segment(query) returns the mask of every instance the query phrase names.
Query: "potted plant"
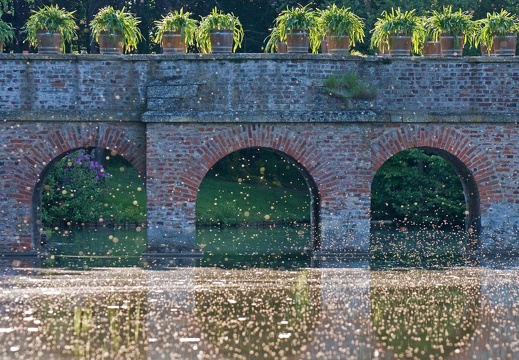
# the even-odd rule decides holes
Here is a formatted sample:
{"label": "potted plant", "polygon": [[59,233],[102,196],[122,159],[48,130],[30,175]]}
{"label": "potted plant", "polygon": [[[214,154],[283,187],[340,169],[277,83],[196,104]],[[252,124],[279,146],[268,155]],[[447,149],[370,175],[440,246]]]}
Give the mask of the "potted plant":
{"label": "potted plant", "polygon": [[136,48],[139,41],[143,38],[139,28],[140,20],[130,13],[125,11],[124,6],[120,11],[110,6],[106,6],[99,10],[90,23],[92,35],[99,44],[101,54],[121,54],[125,51],[128,52]]}
{"label": "potted plant", "polygon": [[197,41],[203,53],[228,53],[235,52],[242,44],[244,36],[243,28],[238,18],[232,13],[225,14],[215,7],[209,15],[202,17],[197,34]]}
{"label": "potted plant", "polygon": [[418,52],[421,41],[423,37],[423,31],[422,23],[419,17],[414,14],[415,10],[402,12],[399,7],[396,10],[392,8],[391,12],[383,11],[380,18],[378,18],[372,31],[371,46],[383,50],[387,47],[390,56],[410,56],[411,46],[414,52]]}
{"label": "potted plant", "polygon": [[47,54],[65,52],[65,42],[71,42],[76,36],[76,25],[74,17],[74,12],[69,12],[64,9],[60,9],[57,5],[53,6],[45,5],[32,13],[24,27],[24,31],[27,35],[27,40],[31,46],[39,47],[37,52]]}
{"label": "potted plant", "polygon": [[275,27],[271,29],[271,33],[266,37],[267,42],[265,46],[265,52],[269,52],[273,53],[275,51],[278,53],[287,53],[287,46],[285,41],[281,41],[279,28]]}
{"label": "potted plant", "polygon": [[0,19],[0,53],[4,52],[3,51],[4,43],[6,43],[12,41],[14,37],[14,30],[10,23],[5,22]]}
{"label": "potted plant", "polygon": [[307,5],[287,8],[281,12],[275,20],[275,27],[279,29],[281,41],[286,41],[287,45],[287,51],[290,53],[307,53],[310,47],[313,53],[317,53],[322,39],[321,33],[319,27],[318,18],[315,11],[309,7],[310,4]]}
{"label": "potted plant", "polygon": [[198,27],[198,21],[191,18],[191,12],[184,12],[183,7],[180,10],[171,12],[165,16],[160,20],[155,21],[155,42],[162,45],[163,53],[183,53],[187,52],[187,46],[194,45],[196,34]]}
{"label": "potted plant", "polygon": [[439,34],[438,30],[433,25],[431,17],[421,17],[423,29],[424,30],[422,33],[423,38],[421,42],[421,53],[425,56],[441,56],[441,48],[439,38]]}
{"label": "potted plant", "polygon": [[475,29],[475,25],[470,14],[462,12],[461,8],[455,12],[452,11],[452,6],[443,7],[442,13],[434,10],[431,18],[432,20],[432,24],[437,30],[439,34],[442,55],[447,56],[461,56],[465,42],[467,42],[472,39]]}
{"label": "potted plant", "polygon": [[487,17],[476,21],[476,27],[477,31],[475,41],[477,43],[490,55],[501,56],[515,56],[517,40],[517,33],[519,29],[519,21],[517,17],[503,9],[498,13],[487,13]]}
{"label": "potted plant", "polygon": [[361,18],[352,12],[349,8],[341,7],[339,8],[334,4],[323,10],[319,11],[319,24],[322,35],[326,37],[327,47],[327,52],[334,54],[349,54],[349,49],[350,45],[355,46],[356,42],[362,42],[364,38],[364,23]]}

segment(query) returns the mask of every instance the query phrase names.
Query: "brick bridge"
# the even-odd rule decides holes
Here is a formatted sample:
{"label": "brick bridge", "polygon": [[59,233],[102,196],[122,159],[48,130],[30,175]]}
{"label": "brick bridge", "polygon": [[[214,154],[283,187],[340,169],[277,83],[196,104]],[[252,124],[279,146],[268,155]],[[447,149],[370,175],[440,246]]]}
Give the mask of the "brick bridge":
{"label": "brick bridge", "polygon": [[[467,227],[479,235],[479,248],[484,251],[519,249],[517,230],[519,223],[519,130],[517,123],[519,116],[519,60],[476,57],[431,59],[413,58],[390,59],[353,57],[343,58],[324,55],[248,54],[222,55],[137,55],[129,56],[77,55],[0,54],[0,252],[33,254],[39,251],[41,181],[53,163],[74,149],[96,147],[110,149],[125,157],[147,181],[148,242],[151,248],[174,251],[194,248],[195,212],[197,190],[206,172],[220,159],[238,149],[257,147],[280,152],[292,158],[306,176],[312,195],[315,230],[314,251],[366,251],[369,247],[370,184],[378,168],[389,158],[400,151],[415,147],[425,148],[444,157],[458,173],[463,184],[467,206]],[[323,82],[329,75],[340,75],[354,69],[360,79],[376,86],[378,94],[374,100],[345,102],[323,91]]]}

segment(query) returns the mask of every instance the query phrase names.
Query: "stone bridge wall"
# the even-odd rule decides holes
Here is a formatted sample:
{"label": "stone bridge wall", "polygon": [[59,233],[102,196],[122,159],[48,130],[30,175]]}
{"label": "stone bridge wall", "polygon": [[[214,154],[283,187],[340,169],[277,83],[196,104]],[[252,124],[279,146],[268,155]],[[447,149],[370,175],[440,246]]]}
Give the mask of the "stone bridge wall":
{"label": "stone bridge wall", "polygon": [[[40,176],[54,159],[78,147],[96,146],[114,149],[127,158],[147,179],[148,214],[150,246],[178,247],[183,243],[191,247],[194,236],[194,213],[197,189],[207,170],[223,156],[244,147],[266,147],[286,153],[303,166],[316,183],[320,195],[323,236],[322,250],[366,250],[368,246],[370,183],[377,169],[392,155],[407,148],[421,146],[441,150],[458,161],[459,173],[473,178],[477,192],[466,190],[466,196],[473,198],[480,210],[484,249],[519,248],[515,237],[519,221],[517,178],[519,167],[519,135],[517,130],[519,63],[517,59],[475,58],[450,59],[333,57],[326,55],[243,54],[227,55],[137,55],[133,56],[2,54],[0,58],[0,222],[1,248],[3,252],[36,250],[38,227],[35,218],[34,190]],[[340,75],[355,70],[360,80],[377,88],[376,99],[345,101],[332,96],[323,88],[323,81],[331,75]]]}

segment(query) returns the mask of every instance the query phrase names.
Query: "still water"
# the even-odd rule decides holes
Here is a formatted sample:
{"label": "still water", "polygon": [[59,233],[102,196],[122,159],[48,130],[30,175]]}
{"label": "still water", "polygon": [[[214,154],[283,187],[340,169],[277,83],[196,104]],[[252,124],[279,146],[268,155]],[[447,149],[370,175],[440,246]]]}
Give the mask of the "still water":
{"label": "still water", "polygon": [[53,269],[19,268],[0,276],[0,357],[4,359],[76,359],[398,359],[519,359],[519,322],[519,268],[498,269],[476,268],[437,270],[375,271],[365,269],[301,269],[294,271],[263,269],[235,270],[193,267],[162,270],[148,270],[137,268],[110,268],[76,271]]}
{"label": "still water", "polygon": [[[141,235],[115,231],[51,238],[47,245],[51,256],[42,265],[26,260],[6,259],[0,262],[0,359],[507,359],[519,359],[519,262],[502,262],[499,267],[473,267],[445,266],[427,269],[407,268],[376,270],[374,266],[353,267],[347,263],[333,263],[339,268],[316,268],[298,256],[306,256],[307,241],[302,229],[272,231],[268,238],[252,237],[246,229],[227,232],[199,234],[199,244],[204,244],[209,257],[201,260],[199,266],[147,268],[138,255],[145,243]],[[430,247],[417,243],[417,236],[406,234],[393,244],[376,245],[395,247],[396,242],[412,253],[424,248],[423,256],[444,255],[446,251],[463,252],[463,242],[453,239],[438,252],[438,246]],[[269,260],[259,263],[253,258],[266,249]],[[293,251],[283,255],[287,243],[281,241],[284,235]],[[238,256],[241,262],[231,269],[232,256]],[[224,259],[215,260],[224,246]],[[295,266],[290,265],[291,256],[296,258]]]}

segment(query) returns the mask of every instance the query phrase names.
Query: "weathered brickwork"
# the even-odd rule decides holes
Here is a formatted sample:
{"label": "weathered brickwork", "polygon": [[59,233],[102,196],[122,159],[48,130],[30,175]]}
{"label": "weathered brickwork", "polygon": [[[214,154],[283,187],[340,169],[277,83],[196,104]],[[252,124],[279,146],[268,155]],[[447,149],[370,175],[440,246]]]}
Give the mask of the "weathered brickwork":
{"label": "weathered brickwork", "polygon": [[144,126],[140,123],[79,123],[71,124],[56,122],[31,122],[27,121],[22,123],[4,122],[0,123],[0,141],[2,145],[0,159],[1,190],[0,197],[0,216],[2,220],[0,227],[2,240],[0,244],[0,252],[34,250],[39,239],[38,214],[39,203],[34,202],[40,196],[34,191],[41,176],[44,176],[50,164],[73,150],[80,148],[98,147],[112,150],[125,158],[145,177],[145,151]]}
{"label": "weathered brickwork", "polygon": [[[206,173],[214,163],[237,149],[259,147],[284,153],[300,165],[316,187],[314,201],[319,201],[320,249],[324,251],[355,250],[368,250],[370,184],[378,168],[389,158],[400,151],[414,147],[423,147],[442,155],[457,171],[464,186],[469,214],[467,226],[481,231],[481,249],[519,249],[517,234],[519,227],[519,135],[516,124],[519,114],[516,101],[519,96],[519,60],[487,58],[440,59],[409,59],[344,58],[321,55],[277,55],[273,54],[149,56],[62,55],[58,56],[3,54],[0,58],[0,208],[0,252],[38,250],[38,180],[45,175],[51,163],[74,149],[85,147],[109,148],[124,156],[147,178],[148,234],[150,248],[158,251],[191,249],[194,245],[195,214],[197,190]],[[361,80],[377,87],[375,100],[345,102],[331,96],[323,88],[323,81],[332,74],[342,74],[355,70]]]}
{"label": "weathered brickwork", "polygon": [[[177,237],[186,234],[186,239],[192,239],[191,233],[194,229],[197,190],[207,171],[220,159],[236,150],[253,147],[265,148],[283,152],[299,163],[315,182],[318,189],[322,208],[321,216],[324,227],[323,245],[327,247],[339,247],[335,242],[341,237],[341,244],[348,243],[349,247],[361,247],[359,232],[368,230],[369,212],[369,198],[370,152],[368,144],[361,142],[366,137],[366,130],[358,126],[349,127],[346,134],[339,126],[328,124],[318,128],[300,124],[289,124],[282,126],[267,124],[255,124],[235,125],[227,124],[197,125],[173,125],[160,123],[148,125],[147,187],[148,195],[148,216],[150,220],[149,234],[155,239]],[[362,186],[358,183],[363,178],[367,181]],[[337,146],[341,148],[341,152],[336,152]],[[338,233],[347,236],[343,239]],[[341,229],[348,230],[345,234]]]}

